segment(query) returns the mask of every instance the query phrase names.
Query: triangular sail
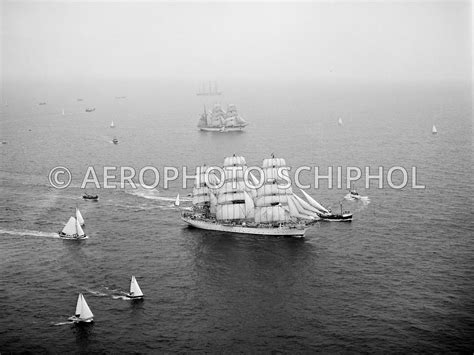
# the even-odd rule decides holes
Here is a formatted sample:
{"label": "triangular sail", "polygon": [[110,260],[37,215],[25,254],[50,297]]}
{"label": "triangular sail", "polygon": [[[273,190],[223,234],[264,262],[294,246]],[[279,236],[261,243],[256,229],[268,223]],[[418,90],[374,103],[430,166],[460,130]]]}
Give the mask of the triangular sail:
{"label": "triangular sail", "polygon": [[72,235],[76,234],[76,220],[75,218],[71,216],[67,223],[63,229],[62,232],[67,235]]}
{"label": "triangular sail", "polygon": [[81,213],[77,207],[76,209],[76,218],[79,223],[81,226],[84,225],[84,220]]}
{"label": "triangular sail", "polygon": [[80,293],[81,303],[80,318],[84,320],[86,320],[92,318],[93,318],[93,314],[90,309],[83,295],[81,294]]}
{"label": "triangular sail", "polygon": [[115,127],[114,122],[113,120],[110,125],[111,128],[114,128]]}
{"label": "triangular sail", "polygon": [[312,206],[301,198],[295,194],[293,194],[293,196],[301,205],[304,209],[312,212],[317,214],[321,212]]}
{"label": "triangular sail", "polygon": [[82,308],[82,294],[81,292],[78,296],[78,300],[77,301],[75,315],[78,317],[80,317]]}
{"label": "triangular sail", "polygon": [[312,206],[321,211],[325,213],[329,213],[329,211],[320,204],[310,196],[304,191],[301,188],[300,190],[304,195],[307,200]]}
{"label": "triangular sail", "polygon": [[437,129],[435,125],[433,125],[432,129],[432,133],[435,134],[437,133]]}
{"label": "triangular sail", "polygon": [[76,232],[78,236],[83,236],[85,234],[78,221],[76,219]]}
{"label": "triangular sail", "polygon": [[179,206],[180,204],[180,195],[178,194],[174,203],[175,206]]}
{"label": "triangular sail", "polygon": [[143,296],[143,294],[136,280],[135,276],[132,276],[130,286],[130,294],[134,296]]}

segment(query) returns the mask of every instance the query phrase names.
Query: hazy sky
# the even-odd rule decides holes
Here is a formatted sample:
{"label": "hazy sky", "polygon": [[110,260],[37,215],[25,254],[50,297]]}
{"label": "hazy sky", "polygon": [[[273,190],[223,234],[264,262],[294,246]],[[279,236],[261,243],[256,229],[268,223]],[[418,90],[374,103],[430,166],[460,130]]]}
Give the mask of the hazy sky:
{"label": "hazy sky", "polygon": [[1,41],[2,75],[7,78],[35,78],[44,79],[90,77],[132,77],[171,78],[201,80],[230,78],[319,79],[344,78],[366,80],[471,80],[471,10],[469,1],[371,3],[367,2],[329,2],[277,3],[231,2],[217,3],[195,2],[80,2],[2,1],[2,37]]}

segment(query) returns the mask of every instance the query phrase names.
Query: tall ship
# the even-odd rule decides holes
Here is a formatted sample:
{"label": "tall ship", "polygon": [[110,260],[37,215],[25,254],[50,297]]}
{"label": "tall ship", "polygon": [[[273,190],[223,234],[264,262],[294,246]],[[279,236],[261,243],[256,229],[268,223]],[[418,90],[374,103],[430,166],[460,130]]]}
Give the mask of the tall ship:
{"label": "tall ship", "polygon": [[249,123],[241,117],[238,113],[235,104],[229,104],[225,112],[220,104],[215,104],[212,110],[209,111],[208,112],[204,106],[204,112],[202,113],[198,124],[198,128],[203,131],[228,132],[236,131],[240,131],[244,129]]}
{"label": "tall ship", "polygon": [[[262,167],[263,173],[263,183],[256,183],[257,179],[250,172],[246,173],[247,165],[244,156],[233,156],[224,158],[223,169],[224,173],[220,179],[212,173],[210,169],[204,166],[197,168],[195,182],[192,195],[193,211],[183,211],[182,220],[191,226],[202,229],[224,232],[247,234],[281,236],[303,237],[311,222],[319,219],[316,214],[309,211],[304,213],[305,209],[300,207],[303,213],[299,212],[289,180],[281,179],[281,173],[286,167],[285,159],[272,157],[263,161]],[[244,179],[249,176],[253,177],[250,179]]]}
{"label": "tall ship", "polygon": [[198,96],[218,96],[222,94],[221,90],[220,92],[216,81],[213,82],[209,81],[207,87],[205,82],[201,83],[201,84],[197,93]]}

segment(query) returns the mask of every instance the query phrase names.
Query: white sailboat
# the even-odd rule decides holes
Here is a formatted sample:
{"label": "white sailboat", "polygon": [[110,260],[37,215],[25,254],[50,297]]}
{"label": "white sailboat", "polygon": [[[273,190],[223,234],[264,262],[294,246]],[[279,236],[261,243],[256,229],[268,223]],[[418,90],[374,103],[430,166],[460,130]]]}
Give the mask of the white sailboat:
{"label": "white sailboat", "polygon": [[174,204],[176,207],[179,207],[180,203],[180,196],[178,193],[175,201]]}
{"label": "white sailboat", "polygon": [[438,133],[437,129],[435,125],[433,125],[432,128],[432,134],[435,135]]}
{"label": "white sailboat", "polygon": [[141,290],[135,277],[136,276],[132,276],[130,286],[130,293],[126,296],[133,299],[142,299],[144,295],[143,294]]}
{"label": "white sailboat", "polygon": [[65,109],[63,107],[62,112],[63,117],[65,114]]}
{"label": "white sailboat", "polygon": [[82,293],[80,293],[77,301],[75,315],[68,318],[70,320],[76,323],[83,322],[89,323],[93,321],[93,314],[90,309]]}
{"label": "white sailboat", "polygon": [[114,121],[112,121],[110,125],[110,128],[114,128],[115,126]]}
{"label": "white sailboat", "polygon": [[77,207],[76,209],[76,219],[82,227],[83,226],[85,225],[85,222],[83,218],[81,213]]}
{"label": "white sailboat", "polygon": [[63,229],[62,231],[58,232],[59,236],[63,239],[80,240],[85,239],[89,238],[88,237],[84,232],[79,223],[72,215]]}
{"label": "white sailboat", "polygon": [[338,125],[342,126],[343,124],[343,122],[341,116],[338,120]]}
{"label": "white sailboat", "polygon": [[236,108],[235,104],[229,104],[226,112],[220,104],[215,104],[212,111],[207,112],[204,106],[204,111],[200,118],[198,125],[198,128],[203,131],[220,132],[227,132],[242,131],[249,123],[239,115]]}

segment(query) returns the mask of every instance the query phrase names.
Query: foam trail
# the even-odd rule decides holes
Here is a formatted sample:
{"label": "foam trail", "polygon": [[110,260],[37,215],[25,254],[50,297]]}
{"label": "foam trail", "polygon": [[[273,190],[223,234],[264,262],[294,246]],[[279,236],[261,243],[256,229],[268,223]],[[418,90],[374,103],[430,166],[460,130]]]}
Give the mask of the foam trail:
{"label": "foam trail", "polygon": [[30,230],[8,230],[0,229],[0,234],[6,234],[22,236],[32,236],[41,237],[56,238],[60,238],[58,234],[56,233],[49,232],[45,232]]}
{"label": "foam trail", "polygon": [[120,295],[112,295],[112,298],[116,300],[118,299],[123,300],[132,300],[129,297]]}
{"label": "foam trail", "polygon": [[95,291],[87,288],[84,288],[87,292],[95,296],[99,297],[103,297],[108,296],[108,295],[99,291]]}
{"label": "foam trail", "polygon": [[63,322],[55,323],[54,326],[58,326],[71,324],[75,323],[73,321],[69,321],[67,322]]}

